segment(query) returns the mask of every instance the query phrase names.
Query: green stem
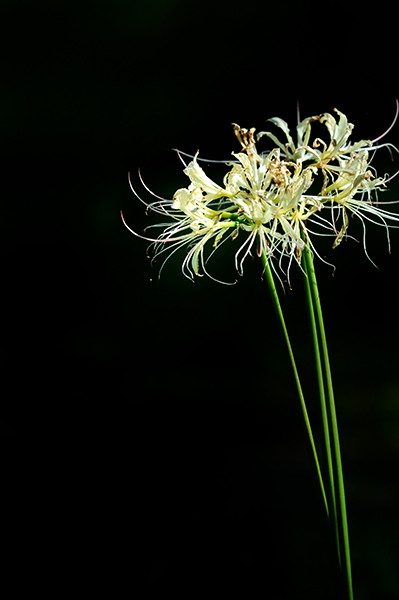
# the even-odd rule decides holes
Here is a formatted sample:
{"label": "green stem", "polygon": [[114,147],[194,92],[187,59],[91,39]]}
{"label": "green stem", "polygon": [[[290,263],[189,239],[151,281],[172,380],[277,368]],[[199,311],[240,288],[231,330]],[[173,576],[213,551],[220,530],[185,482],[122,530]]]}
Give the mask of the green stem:
{"label": "green stem", "polygon": [[314,348],[314,352],[321,408],[323,433],[324,437],[325,451],[330,488],[329,493],[329,503],[332,508],[334,533],[337,546],[338,560],[341,567],[341,560],[338,520],[337,515],[333,460],[330,436],[328,414],[326,400],[325,387],[317,324],[313,300],[310,271],[307,253],[305,253],[304,267],[306,275],[305,279],[305,289],[308,305],[311,328]]}
{"label": "green stem", "polygon": [[270,265],[264,250],[262,251],[262,260],[268,285],[271,293],[274,306],[281,324],[288,351],[293,371],[301,406],[303,417],[314,459],[327,516],[329,516],[329,510],[318,457],[309,418],[295,360],[286,325],[274,280]]}
{"label": "green stem", "polygon": [[[328,426],[325,430],[325,440],[327,455],[331,450],[329,438],[329,430],[331,429],[333,446],[334,472],[335,483],[338,494],[338,500],[336,508],[337,527],[339,527],[339,532],[340,546],[339,553],[345,566],[346,585],[349,599],[353,600],[350,549],[343,473],[338,428],[331,372],[325,331],[320,299],[311,250],[306,246],[304,253],[308,281],[309,291],[311,295],[311,303],[315,308],[315,313],[317,324],[318,333],[320,338],[325,379],[327,386],[328,410]],[[336,492],[332,490],[334,496]]]}

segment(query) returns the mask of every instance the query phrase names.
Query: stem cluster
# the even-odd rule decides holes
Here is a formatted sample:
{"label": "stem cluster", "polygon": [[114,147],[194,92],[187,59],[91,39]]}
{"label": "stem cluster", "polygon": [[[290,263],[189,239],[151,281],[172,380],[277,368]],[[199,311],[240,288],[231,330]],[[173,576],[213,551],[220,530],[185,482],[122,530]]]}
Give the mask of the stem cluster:
{"label": "stem cluster", "polygon": [[340,568],[345,584],[348,600],[353,600],[350,550],[342,463],[337,419],[328,349],[319,293],[312,254],[308,246],[303,251],[305,276],[305,287],[306,297],[309,309],[310,323],[314,349],[315,361],[319,392],[323,434],[323,453],[326,458],[326,464],[325,473],[322,472],[305,402],[302,388],[292,348],[270,265],[265,252],[261,255],[267,280],[276,312],[282,327],[293,371],[304,420],[316,469],[318,479],[327,516],[333,529],[337,547],[337,554]]}

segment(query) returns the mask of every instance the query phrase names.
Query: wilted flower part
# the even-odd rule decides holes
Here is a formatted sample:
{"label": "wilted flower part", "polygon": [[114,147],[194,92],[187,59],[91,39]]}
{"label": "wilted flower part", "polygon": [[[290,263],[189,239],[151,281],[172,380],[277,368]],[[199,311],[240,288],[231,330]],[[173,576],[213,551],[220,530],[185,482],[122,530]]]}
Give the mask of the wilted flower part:
{"label": "wilted flower part", "polygon": [[[187,246],[187,253],[182,266],[183,273],[192,279],[206,270],[205,248],[211,243],[211,254],[228,238],[235,239],[244,235],[244,239],[235,254],[235,264],[238,272],[242,274],[244,261],[255,246],[258,256],[265,252],[267,259],[277,259],[281,268],[286,269],[283,264],[287,259],[289,268],[294,260],[300,265],[302,253],[307,244],[317,254],[312,237],[328,233],[334,237],[333,247],[338,246],[346,235],[349,224],[348,212],[357,216],[362,222],[371,221],[385,227],[388,233],[387,221],[399,222],[398,214],[383,210],[378,206],[376,192],[384,189],[389,176],[378,177],[371,163],[370,152],[389,144],[375,145],[375,141],[362,140],[354,143],[349,142],[353,127],[344,114],[335,109],[338,119],[328,113],[307,118],[297,125],[295,143],[285,120],[274,118],[268,120],[282,131],[285,139],[281,140],[274,133],[267,131],[255,135],[255,128],[248,130],[234,124],[234,132],[242,148],[240,152],[232,153],[233,159],[226,164],[229,168],[221,186],[209,178],[198,162],[198,152],[183,171],[190,181],[189,185],[176,191],[172,200],[163,199],[148,205],[150,209],[167,216],[171,222],[158,225],[164,228],[158,238],[145,238],[153,242],[154,259],[170,249],[165,261],[181,247]],[[325,126],[328,134],[326,141],[317,136],[311,143],[312,125],[317,122]],[[269,138],[276,146],[269,151],[259,154],[255,145],[263,136]]]}

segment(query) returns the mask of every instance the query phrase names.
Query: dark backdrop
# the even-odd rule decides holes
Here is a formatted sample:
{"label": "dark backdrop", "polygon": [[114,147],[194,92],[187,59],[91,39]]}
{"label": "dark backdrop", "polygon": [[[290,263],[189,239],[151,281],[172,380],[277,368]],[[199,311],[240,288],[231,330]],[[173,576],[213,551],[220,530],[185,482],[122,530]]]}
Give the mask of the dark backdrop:
{"label": "dark backdrop", "polygon": [[[295,127],[297,99],[303,116],[339,108],[356,124],[355,138],[374,138],[388,127],[396,110],[398,46],[393,14],[382,4],[255,3],[170,1],[1,2],[1,89],[0,98],[2,294],[2,463],[6,564],[10,582],[53,597],[66,590],[120,597],[122,592],[142,598],[167,593],[181,599],[207,594],[253,598],[339,598],[329,560],[328,538],[289,366],[259,264],[250,260],[237,286],[225,287],[204,278],[193,284],[180,274],[181,255],[166,264],[160,282],[146,255],[146,243],[130,235],[121,223],[120,209],[138,232],[148,223],[144,210],[128,188],[127,171],[138,188],[138,166],[151,189],[167,197],[187,182],[173,147],[212,158],[228,158],[237,147],[230,123],[262,130],[268,117],[279,115]],[[384,229],[369,226],[368,251],[381,270],[373,268],[359,244],[348,241],[333,252],[327,244],[322,253],[338,267],[334,279],[328,266],[317,264],[332,357],[346,478],[356,598],[398,598],[398,531],[399,389],[397,335],[399,247],[397,232],[392,232],[392,255],[388,254]],[[296,274],[284,301],[316,428],[319,423],[301,279]],[[398,167],[384,151],[381,168],[393,173]],[[232,277],[231,260],[225,255],[218,266]],[[392,181],[390,199],[398,198],[398,186]],[[398,125],[388,140],[398,143]]]}

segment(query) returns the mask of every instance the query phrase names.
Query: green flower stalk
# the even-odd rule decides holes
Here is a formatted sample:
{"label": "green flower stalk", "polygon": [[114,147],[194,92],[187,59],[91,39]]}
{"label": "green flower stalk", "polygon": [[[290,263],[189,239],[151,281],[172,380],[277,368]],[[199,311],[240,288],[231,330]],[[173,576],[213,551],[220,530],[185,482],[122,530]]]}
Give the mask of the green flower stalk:
{"label": "green flower stalk", "polygon": [[[336,117],[329,113],[307,118],[298,123],[294,140],[286,122],[278,117],[268,121],[283,134],[283,140],[270,130],[256,134],[255,128],[247,130],[234,123],[234,132],[241,147],[226,164],[228,169],[221,184],[215,183],[200,166],[198,152],[187,165],[180,154],[189,183],[187,187],[178,189],[171,200],[156,196],[157,201],[146,204],[147,209],[161,215],[168,220],[150,227],[162,229],[158,237],[138,234],[128,226],[122,214],[123,222],[132,233],[150,241],[154,259],[164,257],[159,273],[173,253],[185,247],[186,254],[182,264],[183,274],[193,280],[204,273],[212,277],[207,270],[207,261],[221,245],[229,240],[238,240],[234,260],[237,272],[242,276],[245,259],[254,251],[261,258],[277,316],[281,324],[295,380],[301,407],[325,508],[336,538],[337,552],[348,600],[353,599],[349,538],[343,472],[331,371],[325,330],[313,258],[318,257],[316,237],[331,236],[334,249],[348,236],[350,216],[356,216],[363,225],[363,245],[367,257],[366,226],[369,222],[384,227],[390,249],[389,227],[398,227],[399,214],[381,208],[379,193],[386,191],[388,182],[397,174],[379,176],[371,163],[376,151],[384,147],[399,152],[391,143],[379,143],[393,126],[399,114],[399,104],[397,100],[395,119],[388,130],[374,140],[349,141],[354,127],[344,114],[335,109]],[[314,347],[322,423],[322,435],[326,465],[321,468],[293,350],[274,281],[277,267],[289,277],[292,264],[296,264],[303,270]],[[325,127],[326,139],[312,136],[312,127],[316,122]],[[264,137],[275,145],[272,149],[259,153],[256,145]],[[136,196],[141,200],[131,183],[129,174],[129,183]]]}

